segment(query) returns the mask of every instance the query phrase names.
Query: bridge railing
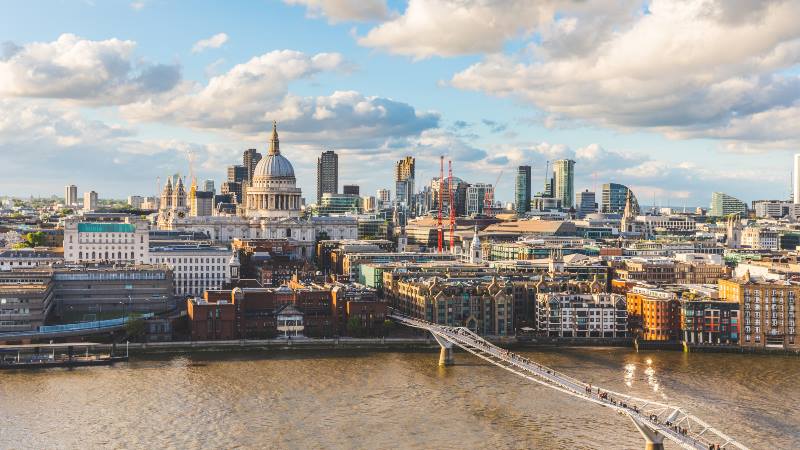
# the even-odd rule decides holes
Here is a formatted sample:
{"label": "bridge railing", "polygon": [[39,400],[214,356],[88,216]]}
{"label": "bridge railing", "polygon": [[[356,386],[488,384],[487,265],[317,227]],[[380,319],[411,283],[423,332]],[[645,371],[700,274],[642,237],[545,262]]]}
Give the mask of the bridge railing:
{"label": "bridge railing", "polygon": [[707,449],[712,445],[720,444],[720,448],[736,447],[742,449],[746,447],[698,418],[687,413],[681,408],[656,401],[600,388],[605,397],[586,390],[589,385],[573,377],[496,346],[467,328],[441,325],[410,317],[392,311],[390,317],[409,326],[427,330],[479,357],[530,380],[549,386],[570,395],[608,407],[646,424],[685,448]]}

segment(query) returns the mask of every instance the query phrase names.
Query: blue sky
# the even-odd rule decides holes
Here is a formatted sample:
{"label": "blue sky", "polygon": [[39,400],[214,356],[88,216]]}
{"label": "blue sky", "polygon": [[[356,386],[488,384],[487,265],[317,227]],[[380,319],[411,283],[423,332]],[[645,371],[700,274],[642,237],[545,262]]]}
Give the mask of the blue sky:
{"label": "blue sky", "polygon": [[60,195],[68,182],[116,199],[132,194],[153,195],[157,177],[188,172],[187,151],[195,154],[197,178],[223,181],[227,165],[238,163],[245,148],[265,149],[270,120],[278,120],[284,154],[293,162],[306,199],[313,200],[316,156],[329,147],[340,153],[340,183],[357,183],[366,194],[391,185],[392,162],[408,154],[417,157],[418,185],[438,173],[438,154],[453,159],[455,175],[468,181],[493,183],[502,169],[498,198],[511,201],[516,164],[533,164],[534,191],[543,183],[545,161],[565,157],[576,159],[577,189],[592,189],[610,181],[631,185],[644,203],[707,205],[712,191],[721,189],[744,200],[788,197],[791,154],[799,147],[795,126],[800,117],[798,67],[800,32],[792,23],[800,9],[797,2],[651,1],[599,0],[595,2],[503,0],[304,0],[229,2],[191,1],[61,1],[6,4],[0,22],[0,195]]}

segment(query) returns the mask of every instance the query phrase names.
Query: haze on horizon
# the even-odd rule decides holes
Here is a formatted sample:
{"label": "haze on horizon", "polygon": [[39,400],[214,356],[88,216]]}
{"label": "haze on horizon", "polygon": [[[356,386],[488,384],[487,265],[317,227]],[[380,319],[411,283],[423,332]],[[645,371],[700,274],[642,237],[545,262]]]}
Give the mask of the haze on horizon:
{"label": "haze on horizon", "polygon": [[800,54],[799,1],[651,0],[546,1],[508,0],[275,0],[242,4],[151,0],[94,2],[77,0],[6,3],[0,24],[0,195],[60,195],[65,184],[77,184],[80,191],[96,190],[102,198],[155,194],[156,177],[188,172],[187,151],[195,155],[197,179],[224,180],[226,166],[239,163],[245,148],[264,150],[273,119],[279,122],[282,150],[293,163],[305,197],[312,201],[316,179],[314,162],[321,151],[333,148],[340,156],[340,184],[358,184],[366,195],[391,184],[392,163],[406,155],[416,156],[419,187],[438,173],[439,154],[453,160],[455,175],[469,182],[493,182],[503,168],[497,198],[511,201],[516,165],[533,165],[533,192],[541,189],[547,159],[576,159],[576,191],[611,181],[630,185],[644,203],[707,205],[712,191],[723,191],[743,200],[789,198],[792,154],[800,148],[795,126],[800,118]]}

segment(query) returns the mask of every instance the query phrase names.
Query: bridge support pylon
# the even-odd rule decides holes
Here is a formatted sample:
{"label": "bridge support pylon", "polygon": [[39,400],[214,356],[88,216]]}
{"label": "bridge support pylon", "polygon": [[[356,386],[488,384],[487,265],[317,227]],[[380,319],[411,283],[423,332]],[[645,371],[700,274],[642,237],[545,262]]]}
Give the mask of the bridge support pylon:
{"label": "bridge support pylon", "polygon": [[440,337],[435,334],[432,334],[441,347],[440,352],[439,362],[439,366],[449,366],[454,365],[453,347],[452,343]]}
{"label": "bridge support pylon", "polygon": [[629,416],[638,430],[645,439],[645,450],[664,450],[664,443],[663,445],[664,436],[654,429],[650,427],[640,419],[633,416]]}

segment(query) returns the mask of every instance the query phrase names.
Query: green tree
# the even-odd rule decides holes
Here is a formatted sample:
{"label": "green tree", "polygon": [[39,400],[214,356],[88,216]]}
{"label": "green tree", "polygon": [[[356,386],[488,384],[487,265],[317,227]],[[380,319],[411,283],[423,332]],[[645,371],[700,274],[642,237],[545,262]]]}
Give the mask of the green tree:
{"label": "green tree", "polygon": [[347,331],[350,336],[359,337],[363,336],[364,329],[362,325],[361,320],[357,317],[354,316],[347,320]]}
{"label": "green tree", "polygon": [[140,318],[136,318],[128,321],[125,325],[125,329],[129,339],[135,341],[144,336],[146,331],[146,325],[144,320]]}
{"label": "green tree", "polygon": [[45,234],[40,231],[36,232],[32,232],[25,235],[25,239],[29,247],[35,247],[40,246],[44,243]]}
{"label": "green tree", "polygon": [[388,319],[384,320],[384,321],[382,325],[383,331],[383,335],[386,336],[393,330],[395,326],[394,322]]}

